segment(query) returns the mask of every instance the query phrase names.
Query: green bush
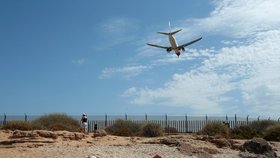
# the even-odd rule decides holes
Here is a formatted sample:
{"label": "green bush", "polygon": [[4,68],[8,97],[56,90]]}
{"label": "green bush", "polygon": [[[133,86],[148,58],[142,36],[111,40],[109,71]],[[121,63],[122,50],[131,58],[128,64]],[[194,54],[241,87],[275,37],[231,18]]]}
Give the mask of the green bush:
{"label": "green bush", "polygon": [[264,133],[264,139],[268,140],[269,141],[280,141],[280,124],[272,126],[269,127],[269,129],[268,127]]}
{"label": "green bush", "polygon": [[255,137],[257,137],[257,131],[253,128],[247,125],[243,125],[245,126],[240,126],[230,130],[230,137],[233,139],[251,139]]}
{"label": "green bush", "polygon": [[221,136],[227,138],[229,137],[229,128],[227,126],[220,122],[210,122],[212,123],[207,123],[205,127],[200,131],[197,133],[200,134],[212,136]]}
{"label": "green bush", "polygon": [[33,126],[37,129],[54,130],[60,130],[73,131],[77,131],[81,128],[80,127],[79,121],[65,114],[48,114],[50,115],[45,115],[38,118],[33,121],[32,122]]}
{"label": "green bush", "polygon": [[142,128],[141,133],[142,136],[147,137],[155,137],[162,136],[163,134],[163,130],[160,126],[159,124],[153,123],[149,123],[145,124]]}
{"label": "green bush", "polygon": [[135,136],[139,134],[141,128],[141,124],[136,123],[129,120],[124,120],[118,119],[120,120],[116,120],[114,124],[110,126],[105,129],[109,134],[120,136]]}
{"label": "green bush", "polygon": [[7,124],[3,125],[1,129],[12,130],[21,130],[25,131],[29,130],[33,130],[32,124],[30,122],[24,121],[20,121],[14,120],[16,121],[8,121]]}

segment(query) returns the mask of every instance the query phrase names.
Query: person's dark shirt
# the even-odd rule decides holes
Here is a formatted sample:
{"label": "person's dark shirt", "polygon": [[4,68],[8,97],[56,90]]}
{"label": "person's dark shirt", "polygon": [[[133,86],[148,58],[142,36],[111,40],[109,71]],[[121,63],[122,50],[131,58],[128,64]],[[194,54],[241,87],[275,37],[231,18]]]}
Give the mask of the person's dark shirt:
{"label": "person's dark shirt", "polygon": [[82,120],[82,122],[87,122],[87,117],[83,117]]}

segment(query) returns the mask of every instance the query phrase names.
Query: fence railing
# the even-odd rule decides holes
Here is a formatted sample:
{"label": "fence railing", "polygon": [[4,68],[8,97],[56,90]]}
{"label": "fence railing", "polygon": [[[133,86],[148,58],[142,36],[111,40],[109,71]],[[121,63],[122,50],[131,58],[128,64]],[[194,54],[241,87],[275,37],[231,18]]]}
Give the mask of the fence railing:
{"label": "fence railing", "polygon": [[[133,122],[138,123],[140,124],[149,122],[158,124],[163,128],[171,129],[172,128],[177,130],[178,132],[183,133],[191,133],[196,132],[202,129],[207,123],[214,122],[219,122],[227,124],[230,128],[239,127],[237,126],[245,125],[249,124],[255,121],[261,120],[260,116],[256,118],[249,118],[249,114],[247,117],[237,117],[237,115],[234,115],[234,117],[228,117],[227,115],[224,117],[208,117],[207,115],[204,117],[199,117],[179,116],[174,117],[170,116],[167,116],[167,114],[160,116],[162,117],[149,116],[148,118],[147,113],[144,117],[134,116],[133,118],[133,115],[128,116],[126,113],[124,117],[115,117],[111,116],[109,120],[107,114],[104,115],[106,116],[101,117],[103,116],[97,117],[89,116],[88,125],[88,130],[89,132],[93,132],[95,127],[98,129],[104,129],[109,126],[113,125],[115,123],[117,119],[130,120]],[[27,116],[26,114],[23,116],[18,116],[12,119],[7,119],[6,113],[2,116],[4,117],[0,117],[0,126],[11,120],[23,120],[28,121],[33,119],[31,118],[35,118],[39,116]],[[76,116],[73,118],[79,119],[80,116]],[[279,120],[274,120],[279,122],[280,118],[277,119]],[[153,119],[153,118],[157,118],[158,119]],[[266,119],[261,119],[264,120],[268,120]],[[12,118],[11,116],[8,118]],[[270,118],[269,116],[268,121]]]}

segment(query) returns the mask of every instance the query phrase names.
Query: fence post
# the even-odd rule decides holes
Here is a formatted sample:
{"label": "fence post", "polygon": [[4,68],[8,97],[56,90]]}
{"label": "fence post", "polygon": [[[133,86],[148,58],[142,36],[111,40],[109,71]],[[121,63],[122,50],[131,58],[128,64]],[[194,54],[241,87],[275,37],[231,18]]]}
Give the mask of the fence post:
{"label": "fence post", "polygon": [[6,125],[6,120],[7,116],[6,118],[6,113],[4,113],[4,116],[3,125]]}
{"label": "fence post", "polygon": [[237,115],[235,113],[235,127],[237,127]]}
{"label": "fence post", "polygon": [[127,120],[127,114],[125,112],[125,120]]}
{"label": "fence post", "polygon": [[246,120],[248,122],[246,122],[248,126],[249,120],[249,115],[247,115]]}
{"label": "fence post", "polygon": [[185,121],[186,130],[186,133],[188,133],[188,117],[186,113],[185,118],[186,123]]}
{"label": "fence post", "polygon": [[260,118],[259,120],[260,116],[259,115],[257,119],[259,122]]}
{"label": "fence post", "polygon": [[27,114],[25,112],[25,122],[27,122]]}
{"label": "fence post", "polygon": [[228,117],[226,113],[226,121],[228,124]]}
{"label": "fence post", "polygon": [[167,128],[167,123],[168,125],[167,120],[168,122],[167,118],[167,114],[165,114],[165,128]]}
{"label": "fence post", "polygon": [[208,121],[208,117],[206,113],[206,124]]}
{"label": "fence post", "polygon": [[105,127],[107,127],[107,114],[105,112]]}
{"label": "fence post", "polygon": [[147,121],[147,114],[145,114],[145,121]]}

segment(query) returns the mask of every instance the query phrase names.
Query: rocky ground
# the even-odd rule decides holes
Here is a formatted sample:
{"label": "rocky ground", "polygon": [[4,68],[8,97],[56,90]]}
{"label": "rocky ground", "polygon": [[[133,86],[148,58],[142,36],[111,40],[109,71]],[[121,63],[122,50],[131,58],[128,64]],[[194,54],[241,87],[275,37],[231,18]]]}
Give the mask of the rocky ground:
{"label": "rocky ground", "polygon": [[[110,135],[93,137],[93,134],[85,134],[62,131],[55,132],[47,131],[0,131],[0,158],[5,158],[9,157],[16,158],[47,158],[51,157],[58,158],[85,158],[94,156],[100,158],[151,158],[155,157],[170,158],[223,158],[254,157],[268,157],[275,156],[275,154],[280,155],[280,142],[269,142],[269,153],[259,153],[257,154],[251,153],[250,148],[242,150],[245,140],[227,140],[222,138],[218,138],[205,136],[200,136],[189,134],[172,135],[154,138],[130,137],[124,137],[112,136]],[[260,148],[264,148],[262,145]]]}

